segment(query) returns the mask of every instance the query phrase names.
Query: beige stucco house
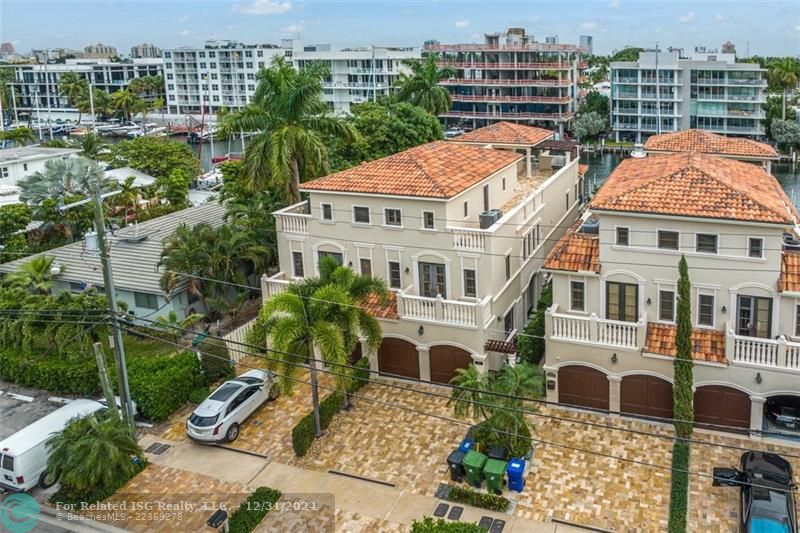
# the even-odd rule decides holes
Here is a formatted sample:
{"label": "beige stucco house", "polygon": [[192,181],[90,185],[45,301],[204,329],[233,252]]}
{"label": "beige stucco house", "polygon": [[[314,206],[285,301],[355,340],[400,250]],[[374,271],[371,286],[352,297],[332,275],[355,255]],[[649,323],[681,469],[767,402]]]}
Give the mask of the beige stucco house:
{"label": "beige stucco house", "polygon": [[456,370],[474,362],[483,369],[497,369],[514,356],[516,332],[523,327],[529,311],[536,303],[541,285],[539,270],[550,248],[576,219],[581,200],[582,183],[578,161],[569,150],[553,154],[546,169],[536,157],[530,165],[531,146],[550,137],[546,135],[532,143],[519,138],[495,138],[504,149],[494,149],[481,142],[436,141],[301,184],[309,199],[276,212],[280,273],[261,280],[265,298],[285,289],[290,281],[317,275],[319,257],[329,255],[358,272],[385,279],[393,294],[390,306],[370,305],[370,310],[379,318],[385,339],[378,353],[366,353],[375,371],[435,382],[448,383]]}

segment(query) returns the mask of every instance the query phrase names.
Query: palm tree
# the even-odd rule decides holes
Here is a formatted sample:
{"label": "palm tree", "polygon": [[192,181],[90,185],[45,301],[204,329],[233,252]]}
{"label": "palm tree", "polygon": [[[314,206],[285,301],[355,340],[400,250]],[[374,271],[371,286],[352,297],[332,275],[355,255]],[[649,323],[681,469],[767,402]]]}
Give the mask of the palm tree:
{"label": "palm tree", "polygon": [[9,274],[6,279],[9,286],[23,288],[36,295],[46,295],[50,293],[53,286],[52,273],[53,264],[55,259],[54,257],[38,256],[31,259],[19,267],[16,271]]}
{"label": "palm tree", "polygon": [[[245,196],[233,196],[225,202],[226,211],[225,216],[225,221],[245,231],[251,232],[256,242],[261,243],[265,249],[263,260],[264,266],[273,266],[276,262],[276,241],[275,218],[269,214],[287,205],[272,191],[262,191]],[[225,185],[229,184],[226,180]]]}
{"label": "palm tree", "polygon": [[162,288],[168,295],[177,287],[185,283],[189,293],[199,298],[204,307],[208,308],[207,299],[211,283],[201,278],[206,278],[211,260],[211,255],[208,249],[208,244],[215,234],[213,228],[207,224],[199,224],[192,227],[182,223],[176,228],[175,232],[164,240],[159,266],[163,272],[160,282]]}
{"label": "palm tree", "polygon": [[6,130],[0,133],[0,140],[5,141],[11,141],[15,146],[18,145],[24,146],[29,142],[34,142],[36,138],[32,129],[27,127],[18,127]]}
{"label": "palm tree", "polygon": [[45,169],[25,177],[17,183],[21,191],[20,200],[30,205],[39,206],[46,200],[52,198],[59,198],[69,195],[77,195],[88,196],[109,191],[116,185],[115,181],[107,176],[103,168],[97,162],[81,157],[71,157],[73,158],[48,160],[45,164]]}
{"label": "palm tree", "polygon": [[433,115],[439,115],[449,110],[451,103],[450,93],[447,89],[439,84],[441,81],[455,76],[455,71],[449,67],[439,68],[437,64],[437,56],[429,55],[424,60],[407,59],[402,63],[411,70],[410,74],[403,73],[396,83],[397,99],[421,107]]}
{"label": "palm tree", "polygon": [[116,206],[124,207],[124,221],[126,226],[128,223],[129,210],[136,210],[138,201],[140,197],[139,191],[134,184],[135,180],[135,176],[128,176],[125,181],[119,184],[119,194],[113,197],[113,201]]}
{"label": "palm tree", "polygon": [[798,76],[800,73],[800,64],[794,58],[786,57],[774,61],[769,65],[768,80],[771,86],[782,91],[783,100],[782,113],[782,119],[786,120],[786,115],[787,93],[796,89],[798,85]]}
{"label": "palm tree", "polygon": [[270,67],[259,72],[259,83],[253,99],[249,105],[242,110],[228,114],[222,124],[222,136],[228,136],[243,131],[260,131],[249,146],[244,159],[243,171],[246,186],[253,191],[272,188],[294,203],[300,202],[299,183],[305,179],[321,176],[329,171],[326,137],[332,136],[351,142],[356,140],[357,132],[351,124],[341,117],[334,116],[321,97],[323,80],[327,70],[317,65],[296,72],[284,58],[274,58]]}
{"label": "palm tree", "polygon": [[90,113],[94,109],[95,118],[100,117],[108,117],[114,113],[114,107],[111,96],[106,92],[97,88],[93,88],[92,93],[92,97],[90,100],[89,90],[82,94],[76,103],[76,107],[83,113]]}
{"label": "palm tree", "polygon": [[94,133],[88,133],[79,139],[72,142],[73,146],[81,149],[84,156],[93,160],[98,160],[100,156],[108,147],[108,143],[105,142],[101,136]]}
{"label": "palm tree", "polygon": [[88,93],[89,89],[89,84],[87,80],[79,75],[75,72],[66,72],[59,78],[59,92],[62,96],[66,96],[70,105],[77,108],[79,112],[78,124],[80,124],[82,116],[82,111],[78,103],[83,99],[83,95]]}
{"label": "palm tree", "polygon": [[[12,111],[12,107],[11,103],[15,100],[11,94],[17,92],[17,87],[11,84],[15,81],[15,76],[14,69],[10,68],[0,69],[0,103],[5,113],[9,115]],[[5,116],[0,118],[5,123]]]}
{"label": "palm tree", "polygon": [[139,99],[130,89],[122,89],[111,94],[111,99],[113,108],[121,112],[122,112],[124,120],[130,120],[132,114],[137,107],[137,103]]}
{"label": "palm tree", "polygon": [[477,418],[487,418],[485,406],[481,405],[487,386],[487,374],[482,373],[474,364],[466,368],[459,368],[455,370],[455,375],[450,382],[457,386],[452,390],[451,397],[448,401],[448,406],[452,406],[454,411],[455,416],[463,418],[470,416]]}
{"label": "palm tree", "polygon": [[54,434],[46,443],[50,453],[45,474],[46,483],[60,481],[63,487],[73,496],[85,495],[114,488],[134,475],[140,467],[132,461],[132,457],[141,457],[142,452],[128,426],[120,417],[110,413],[95,413],[85,417],[73,419],[62,432]]}

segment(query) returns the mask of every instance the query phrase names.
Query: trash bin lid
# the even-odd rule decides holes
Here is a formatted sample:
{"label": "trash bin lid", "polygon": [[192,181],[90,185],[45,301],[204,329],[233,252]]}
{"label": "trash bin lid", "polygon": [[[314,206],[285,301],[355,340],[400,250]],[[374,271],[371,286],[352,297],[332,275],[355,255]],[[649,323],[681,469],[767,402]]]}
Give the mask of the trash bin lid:
{"label": "trash bin lid", "polygon": [[508,462],[507,469],[508,473],[520,473],[524,471],[525,467],[525,461],[517,458],[513,458]]}
{"label": "trash bin lid", "polygon": [[477,452],[473,450],[469,450],[465,455],[463,459],[463,465],[479,469],[483,468],[487,458],[483,453]]}
{"label": "trash bin lid", "polygon": [[506,470],[507,463],[504,461],[496,459],[488,459],[483,467],[484,473],[488,474],[499,475],[503,475]]}
{"label": "trash bin lid", "polygon": [[505,460],[507,455],[507,450],[505,447],[498,445],[494,445],[487,450],[487,454],[488,458]]}
{"label": "trash bin lid", "polygon": [[448,463],[453,463],[462,464],[465,454],[466,453],[462,451],[457,449],[450,453],[447,459]]}

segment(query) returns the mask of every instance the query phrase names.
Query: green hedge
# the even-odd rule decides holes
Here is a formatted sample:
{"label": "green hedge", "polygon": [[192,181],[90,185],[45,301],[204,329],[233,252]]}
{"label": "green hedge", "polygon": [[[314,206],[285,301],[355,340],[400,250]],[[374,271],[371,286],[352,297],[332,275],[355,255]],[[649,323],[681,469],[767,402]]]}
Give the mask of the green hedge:
{"label": "green hedge", "polygon": [[194,391],[205,384],[200,362],[194,353],[184,352],[171,357],[147,358],[132,358],[128,361],[129,381],[131,396],[137,404],[139,412],[145,417],[155,422],[163,421],[190,399],[193,395]]}
{"label": "green hedge", "polygon": [[[293,449],[297,456],[301,457],[305,455],[313,442],[315,437],[315,427],[313,411],[301,419],[292,431],[292,443]],[[330,395],[320,402],[320,425],[324,431],[329,425],[335,414],[341,410],[343,402],[343,397],[341,393],[335,392]]]}
{"label": "green hedge", "polygon": [[671,533],[685,533],[687,526],[689,480],[690,448],[688,442],[681,440],[676,440],[673,445],[671,486],[668,531]]}
{"label": "green hedge", "polygon": [[411,526],[410,533],[486,533],[486,529],[478,527],[477,524],[462,522],[452,522],[441,519],[434,520],[432,517],[426,517],[420,522],[414,520]]}
{"label": "green hedge", "polygon": [[369,358],[361,357],[353,366],[357,368],[354,371],[354,379],[348,390],[349,393],[354,393],[358,391],[366,385],[367,385],[371,376]]}
{"label": "green hedge", "polygon": [[229,518],[228,523],[230,533],[249,533],[256,528],[270,511],[275,503],[281,498],[282,493],[278,490],[267,487],[259,487],[245,500]]}
{"label": "green hedge", "polygon": [[494,511],[501,512],[505,512],[510,504],[509,500],[504,497],[484,492],[480,492],[466,488],[454,486],[448,486],[449,491],[445,499],[452,502],[461,503]]}
{"label": "green hedge", "polygon": [[552,283],[548,283],[542,290],[535,310],[529,317],[528,321],[523,329],[523,334],[519,336],[517,343],[517,353],[521,360],[533,364],[538,364],[545,353],[545,342],[543,338],[545,334],[545,311],[553,304],[552,287]]}
{"label": "green hedge", "polygon": [[94,357],[83,356],[34,355],[2,350],[0,354],[0,378],[20,385],[43,389],[57,393],[92,395],[100,390],[98,373]]}
{"label": "green hedge", "polygon": [[88,493],[80,494],[75,494],[66,489],[67,488],[60,484],[58,489],[49,499],[50,503],[57,504],[66,504],[78,506],[78,508],[83,504],[94,504],[105,500],[111,496],[118,490],[146,468],[148,462],[144,457],[139,458],[138,466],[134,473],[129,477],[118,480],[112,487],[97,487]]}
{"label": "green hedge", "polygon": [[208,337],[202,341],[198,347],[203,372],[208,383],[212,383],[222,380],[226,380],[234,377],[235,373],[234,365],[230,358],[228,347],[226,342],[222,338]]}
{"label": "green hedge", "polygon": [[503,421],[493,417],[481,422],[475,426],[472,432],[472,436],[478,445],[479,450],[487,450],[496,445],[506,448],[511,457],[525,457],[531,449],[532,445],[532,440],[530,430],[526,424],[522,424],[518,429],[518,433],[516,437],[510,435],[510,429],[505,426]]}

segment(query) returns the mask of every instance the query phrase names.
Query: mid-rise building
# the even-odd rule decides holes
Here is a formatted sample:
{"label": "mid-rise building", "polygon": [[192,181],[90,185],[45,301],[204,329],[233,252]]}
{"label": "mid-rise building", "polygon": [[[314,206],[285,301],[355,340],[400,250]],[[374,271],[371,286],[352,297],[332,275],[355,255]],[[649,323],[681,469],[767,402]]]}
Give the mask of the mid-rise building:
{"label": "mid-rise building", "polygon": [[47,49],[32,49],[32,55],[36,62],[40,64],[48,63],[50,61],[62,59],[80,59],[84,57],[84,53],[82,50],[63,48],[51,48]]}
{"label": "mid-rise building", "polygon": [[548,44],[559,44],[559,39],[558,35],[555,35],[551,36],[546,36],[545,39],[545,43]]}
{"label": "mid-rise building", "polygon": [[651,135],[694,128],[722,134],[760,138],[766,134],[760,120],[766,117],[761,105],[766,101],[766,85],[765,70],[753,63],[737,63],[733,54],[695,52],[689,59],[682,59],[677,52],[640,52],[638,62],[611,62],[612,97],[611,102],[611,121],[616,141],[642,142]]}
{"label": "mid-rise building", "polygon": [[141,44],[133,46],[131,49],[131,58],[161,58],[162,52],[160,48],[152,44],[146,43]]}
{"label": "mid-rise building", "polygon": [[[545,261],[545,270],[552,274],[553,304],[546,312],[546,346],[545,365],[548,401],[634,416],[668,419],[673,418],[673,363],[676,352],[676,326],[678,303],[678,262],[684,256],[689,266],[693,369],[695,422],[722,431],[774,431],[774,422],[765,417],[765,404],[778,413],[789,395],[798,396],[797,378],[800,367],[800,261],[797,228],[799,215],[775,178],[753,159],[758,143],[750,141],[728,143],[717,138],[715,147],[699,147],[718,155],[690,151],[698,148],[691,139],[667,138],[670,153],[624,160],[607,179],[591,202],[583,223],[575,226],[556,245]],[[764,145],[759,151],[768,159],[771,149]]]}
{"label": "mid-rise building", "polygon": [[62,64],[27,64],[3,65],[0,69],[13,69],[14,75],[11,85],[17,89],[12,93],[11,110],[19,120],[42,118],[42,120],[73,119],[77,118],[78,112],[61,93],[59,86],[61,77],[66,73],[73,72],[86,79],[95,88],[111,93],[126,88],[130,81],[138,77],[163,75],[162,59],[139,59],[122,62],[114,62],[106,60],[68,59]]}
{"label": "mid-rise building", "polygon": [[730,41],[727,41],[721,45],[721,52],[725,54],[736,54],[736,48],[735,44]]}
{"label": "mid-rise building", "polygon": [[83,58],[88,59],[110,59],[118,56],[117,50],[114,46],[106,45],[99,43],[85,46],[84,51]]}
{"label": "mid-rise building", "polygon": [[15,55],[15,48],[12,42],[3,42],[0,46],[0,57],[4,58],[6,57]]}
{"label": "mid-rise building", "polygon": [[582,181],[575,142],[554,140],[553,131],[502,122],[469,133],[451,141],[436,141],[301,184],[309,199],[276,212],[280,273],[262,278],[262,294],[267,298],[285,289],[290,282],[318,275],[319,259],[328,256],[362,274],[382,278],[393,291],[388,304],[370,301],[368,309],[379,319],[385,340],[376,354],[361,348],[375,371],[447,384],[456,370],[475,362],[484,372],[515,361],[515,339],[537,301],[541,285],[539,270],[548,250],[574,220],[582,201]]}
{"label": "mid-rise building", "polygon": [[593,36],[587,35],[581,35],[579,38],[580,47],[589,55],[593,55]]}
{"label": "mid-rise building", "polygon": [[578,86],[582,67],[580,47],[574,45],[562,44],[549,44],[537,42],[521,28],[510,28],[504,33],[486,34],[484,44],[426,44],[423,52],[437,55],[440,66],[452,68],[456,74],[440,83],[450,91],[452,102],[451,110],[441,115],[447,124],[463,124],[477,127],[499,121],[514,121],[524,124],[563,128],[574,116],[577,104]]}

